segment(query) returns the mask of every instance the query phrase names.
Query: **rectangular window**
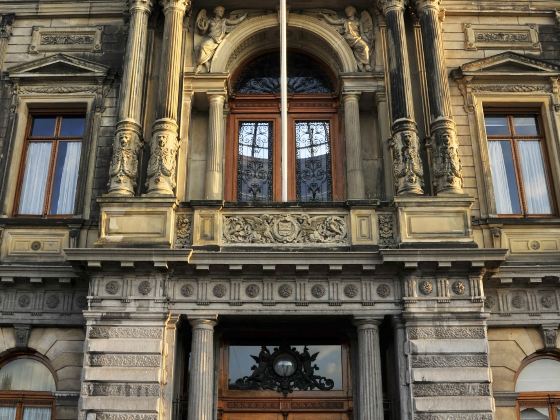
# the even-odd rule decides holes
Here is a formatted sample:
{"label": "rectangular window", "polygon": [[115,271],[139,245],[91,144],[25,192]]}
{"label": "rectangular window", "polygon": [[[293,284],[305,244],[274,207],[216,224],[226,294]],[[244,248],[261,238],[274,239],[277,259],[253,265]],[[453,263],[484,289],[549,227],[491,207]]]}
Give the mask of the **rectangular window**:
{"label": "rectangular window", "polygon": [[48,216],[72,215],[75,211],[76,192],[85,124],[85,116],[73,114],[36,114],[30,116],[29,126],[24,148],[25,152],[20,178],[17,211],[17,215]]}
{"label": "rectangular window", "polygon": [[551,215],[553,211],[550,182],[543,135],[539,117],[535,114],[523,113],[525,114],[485,113],[485,124],[488,143],[491,173],[497,214],[502,215],[517,215],[522,216]]}

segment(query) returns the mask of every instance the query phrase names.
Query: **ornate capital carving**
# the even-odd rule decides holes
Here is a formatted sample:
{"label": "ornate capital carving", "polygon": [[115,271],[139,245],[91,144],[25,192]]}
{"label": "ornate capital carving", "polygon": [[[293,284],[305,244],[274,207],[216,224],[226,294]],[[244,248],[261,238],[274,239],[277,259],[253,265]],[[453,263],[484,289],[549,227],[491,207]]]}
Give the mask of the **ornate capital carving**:
{"label": "ornate capital carving", "polygon": [[15,14],[5,14],[0,16],[0,39],[9,39],[12,33],[12,26],[15,19]]}
{"label": "ornate capital carving", "polygon": [[378,0],[377,5],[380,11],[385,15],[389,12],[395,10],[404,10],[405,4],[405,0]]}
{"label": "ornate capital carving", "polygon": [[429,10],[433,10],[439,14],[440,10],[441,0],[413,0],[413,2],[415,6],[418,13],[419,14]]}
{"label": "ornate capital carving", "polygon": [[140,12],[148,13],[152,13],[151,12],[153,5],[153,4],[152,0],[130,0],[128,1],[130,13],[132,14]]}
{"label": "ornate capital carving", "polygon": [[154,125],[152,137],[150,145],[150,156],[147,173],[148,177],[147,186],[149,195],[162,195],[166,196],[173,195],[176,184],[176,157],[179,146],[178,131],[178,126],[174,120],[164,118],[157,121]]}
{"label": "ornate capital carving", "polygon": [[138,166],[138,154],[143,144],[141,136],[141,127],[136,123],[130,120],[124,120],[118,122],[113,147],[113,153],[110,166],[108,187],[110,195],[130,196],[134,195],[134,191],[137,184]]}
{"label": "ornate capital carving", "polygon": [[217,324],[217,316],[211,318],[210,317],[206,318],[189,318],[189,322],[193,330],[196,329],[212,330],[212,332],[214,328]]}
{"label": "ornate capital carving", "polygon": [[463,181],[462,167],[459,156],[459,146],[455,124],[451,119],[442,118],[435,121],[432,125],[432,135],[433,141],[431,146],[433,149],[432,154],[434,181],[436,189],[436,193],[462,193]]}
{"label": "ornate capital carving", "polygon": [[423,194],[423,168],[419,153],[419,145],[420,143],[414,122],[402,119],[396,121],[393,125],[393,135],[390,141],[389,145],[392,151],[393,159],[393,167],[397,194]]}
{"label": "ornate capital carving", "polygon": [[186,10],[190,10],[191,4],[191,0],[161,0],[160,3],[162,6],[165,14],[166,14],[170,11],[176,10],[181,12],[185,12]]}
{"label": "ornate capital carving", "polygon": [[378,330],[380,323],[381,325],[381,320],[376,319],[372,318],[354,318],[353,323],[356,327],[358,331],[363,330]]}

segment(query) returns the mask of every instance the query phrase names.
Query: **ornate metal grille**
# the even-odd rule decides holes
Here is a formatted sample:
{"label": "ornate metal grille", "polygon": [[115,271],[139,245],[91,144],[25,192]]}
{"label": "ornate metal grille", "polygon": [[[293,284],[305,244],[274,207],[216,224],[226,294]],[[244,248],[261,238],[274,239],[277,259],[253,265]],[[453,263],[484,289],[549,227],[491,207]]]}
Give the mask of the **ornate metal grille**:
{"label": "ornate metal grille", "polygon": [[[280,92],[280,65],[278,53],[269,53],[258,58],[248,65],[246,69],[239,78],[236,85],[236,92],[244,94],[272,94]],[[288,93],[329,93],[333,92],[332,83],[326,74],[321,71],[320,65],[304,54],[292,53],[288,57]]]}
{"label": "ornate metal grille", "polygon": [[317,202],[332,200],[332,183],[331,162],[330,139],[330,123],[327,121],[295,121],[296,170],[296,195],[298,201]]}
{"label": "ornate metal grille", "polygon": [[273,123],[269,121],[243,121],[239,123],[238,142],[237,183],[237,198],[239,202],[272,201],[273,193],[273,183],[272,179],[273,161]]}

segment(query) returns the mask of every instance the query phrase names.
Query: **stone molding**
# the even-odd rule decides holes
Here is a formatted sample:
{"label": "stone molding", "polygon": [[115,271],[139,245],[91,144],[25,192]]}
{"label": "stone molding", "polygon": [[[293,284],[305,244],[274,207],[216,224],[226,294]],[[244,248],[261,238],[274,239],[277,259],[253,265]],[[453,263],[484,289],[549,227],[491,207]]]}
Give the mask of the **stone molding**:
{"label": "stone molding", "polygon": [[29,47],[29,54],[35,54],[49,52],[79,52],[102,53],[102,42],[103,26],[87,27],[33,27],[33,28],[31,43]]}
{"label": "stone molding", "polygon": [[541,50],[541,45],[539,41],[538,25],[502,25],[472,24],[464,24],[465,40],[465,50],[490,49],[498,49],[503,50],[507,49],[532,50]]}
{"label": "stone molding", "polygon": [[163,329],[155,327],[122,327],[100,326],[93,326],[89,328],[88,337],[94,339],[124,338],[153,339],[161,339],[163,334]]}
{"label": "stone molding", "polygon": [[410,340],[427,339],[486,339],[486,331],[484,327],[412,327],[408,329],[408,335]]}

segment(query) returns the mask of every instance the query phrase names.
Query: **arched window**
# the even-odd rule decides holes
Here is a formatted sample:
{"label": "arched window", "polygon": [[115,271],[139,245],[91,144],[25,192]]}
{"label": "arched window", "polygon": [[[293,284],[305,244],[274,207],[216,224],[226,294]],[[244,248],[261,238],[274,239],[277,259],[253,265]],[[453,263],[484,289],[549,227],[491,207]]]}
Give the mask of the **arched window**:
{"label": "arched window", "polygon": [[516,383],[515,391],[519,393],[518,403],[520,420],[560,420],[560,360],[550,357],[542,357],[530,362],[519,372]]}
{"label": "arched window", "polygon": [[[226,188],[226,199],[230,201],[247,202],[268,202],[280,200],[281,190],[280,89],[280,65],[278,52],[271,52],[257,58],[248,63],[232,80],[233,91],[230,107],[227,168],[229,181]],[[342,166],[338,161],[338,107],[333,80],[321,64],[305,54],[292,51],[288,57],[288,115],[289,147],[288,166],[289,170],[288,191],[290,200],[305,202],[322,202],[342,199],[342,176],[338,174]]]}
{"label": "arched window", "polygon": [[26,355],[15,358],[9,359],[0,366],[0,420],[54,420],[54,400],[53,393],[56,389],[56,384],[53,375],[47,366],[38,359],[30,355]]}

